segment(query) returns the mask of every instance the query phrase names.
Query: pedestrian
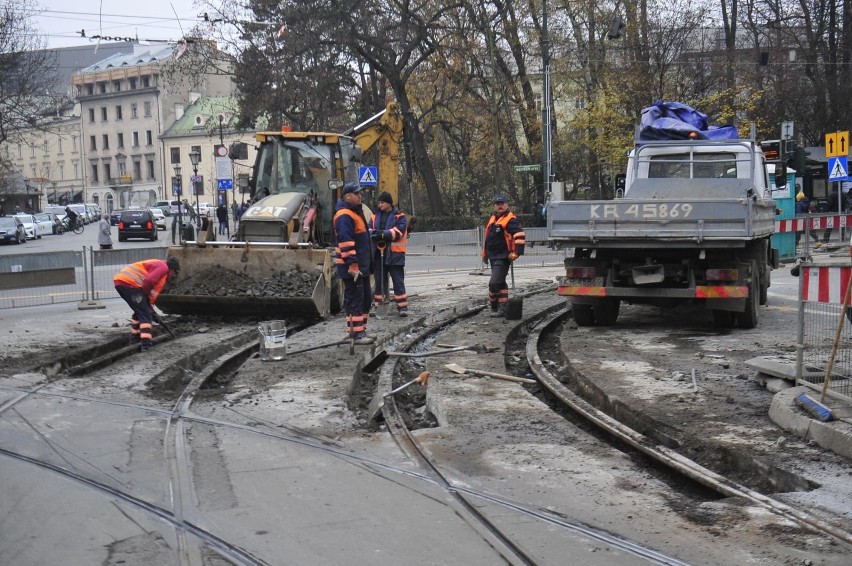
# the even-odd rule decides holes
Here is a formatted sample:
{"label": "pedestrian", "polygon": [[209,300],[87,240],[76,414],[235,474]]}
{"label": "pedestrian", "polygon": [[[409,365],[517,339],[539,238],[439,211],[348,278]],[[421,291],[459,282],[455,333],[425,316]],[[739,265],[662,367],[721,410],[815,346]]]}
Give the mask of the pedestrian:
{"label": "pedestrian", "polygon": [[[806,215],[810,214],[810,201],[800,189],[796,195],[796,199],[795,212],[797,216]],[[806,225],[805,229],[809,231],[810,236],[813,241],[815,246],[818,247],[821,245],[817,232],[812,227],[811,219],[805,219]],[[801,236],[800,232],[796,232],[796,247],[798,247]]]}
{"label": "pedestrian", "polygon": [[183,199],[183,205],[189,216],[190,223],[195,224],[196,218],[196,212],[192,206],[189,203],[187,199]]}
{"label": "pedestrian", "polygon": [[534,211],[534,217],[535,223],[537,227],[546,227],[546,214],[544,205],[542,200],[538,199],[535,206]]}
{"label": "pedestrian", "polygon": [[348,332],[358,344],[371,344],[374,338],[368,336],[366,331],[371,298],[371,291],[369,282],[370,266],[371,242],[362,205],[361,187],[356,182],[349,182],[344,185],[341,199],[336,203],[333,223],[336,243],[335,253],[338,278],[344,282],[344,310]]}
{"label": "pedestrian", "polygon": [[498,194],[493,198],[494,212],[489,219],[485,228],[484,241],[482,256],[483,262],[491,265],[491,275],[488,286],[488,296],[491,310],[490,317],[505,317],[508,300],[508,287],[506,280],[511,263],[524,253],[525,241],[525,235],[520,221],[514,213],[509,210],[508,204],[504,195]]}
{"label": "pedestrian", "polygon": [[218,235],[225,235],[228,231],[228,211],[226,206],[222,203],[217,207],[216,212],[217,218],[219,222]]}
{"label": "pedestrian", "polygon": [[113,242],[111,236],[111,231],[110,214],[104,214],[98,224],[98,242],[101,250],[108,250],[113,248]]}
{"label": "pedestrian", "polygon": [[159,294],[167,283],[173,280],[180,271],[180,261],[175,257],[169,257],[168,260],[150,259],[134,263],[127,266],[114,276],[114,283],[116,290],[132,309],[130,345],[139,344],[142,352],[148,351],[153,344],[152,328],[153,314],[153,307]]}
{"label": "pedestrian", "polygon": [[231,205],[231,210],[235,225],[236,225],[237,217],[238,206],[235,200],[234,200]]}
{"label": "pedestrian", "polygon": [[14,211],[15,209],[15,214],[19,214],[22,213],[22,209],[21,209],[20,205],[16,205]]}
{"label": "pedestrian", "polygon": [[378,209],[369,222],[369,227],[373,244],[372,265],[378,266],[373,269],[375,281],[374,306],[379,307],[388,293],[388,277],[393,282],[394,298],[399,316],[404,317],[408,316],[408,301],[404,283],[405,257],[408,239],[407,220],[406,215],[393,205],[392,196],[387,192],[382,192],[378,198]]}
{"label": "pedestrian", "polygon": [[[838,188],[835,188],[829,196],[827,204],[827,212],[831,214],[843,214],[846,210],[846,203],[845,196],[840,192]],[[828,245],[833,228],[827,228],[824,233],[822,243]]]}

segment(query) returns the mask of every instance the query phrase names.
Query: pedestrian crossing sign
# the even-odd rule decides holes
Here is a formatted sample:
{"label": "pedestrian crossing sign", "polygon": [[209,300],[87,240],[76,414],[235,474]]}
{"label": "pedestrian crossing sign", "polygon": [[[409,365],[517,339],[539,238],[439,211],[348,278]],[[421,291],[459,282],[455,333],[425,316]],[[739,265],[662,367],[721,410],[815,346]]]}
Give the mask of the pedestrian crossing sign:
{"label": "pedestrian crossing sign", "polygon": [[840,156],[836,157],[828,157],[828,169],[829,181],[845,181],[848,176],[848,160],[846,156]]}
{"label": "pedestrian crossing sign", "polygon": [[362,186],[377,186],[377,168],[374,166],[361,166],[359,169],[359,184]]}

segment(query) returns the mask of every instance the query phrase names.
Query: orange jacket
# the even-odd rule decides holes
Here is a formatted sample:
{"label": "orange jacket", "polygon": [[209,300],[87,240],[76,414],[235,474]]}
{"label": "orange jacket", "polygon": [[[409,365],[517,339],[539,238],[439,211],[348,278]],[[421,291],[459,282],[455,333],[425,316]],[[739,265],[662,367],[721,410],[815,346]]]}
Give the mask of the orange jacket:
{"label": "orange jacket", "polygon": [[143,293],[148,299],[150,304],[154,304],[159,294],[167,281],[169,273],[168,264],[163,260],[151,259],[134,263],[127,266],[114,276],[114,285],[141,289]]}

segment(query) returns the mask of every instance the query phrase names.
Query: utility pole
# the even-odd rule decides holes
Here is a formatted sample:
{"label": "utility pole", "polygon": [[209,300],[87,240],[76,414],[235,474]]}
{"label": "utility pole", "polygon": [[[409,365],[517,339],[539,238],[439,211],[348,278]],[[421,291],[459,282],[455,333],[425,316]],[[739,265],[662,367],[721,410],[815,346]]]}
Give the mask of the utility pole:
{"label": "utility pole", "polygon": [[543,0],[542,37],[541,41],[543,72],[542,101],[542,131],[543,153],[542,161],[543,179],[542,193],[540,196],[543,202],[550,189],[550,184],[552,171],[551,124],[551,102],[549,42],[547,23],[547,0]]}

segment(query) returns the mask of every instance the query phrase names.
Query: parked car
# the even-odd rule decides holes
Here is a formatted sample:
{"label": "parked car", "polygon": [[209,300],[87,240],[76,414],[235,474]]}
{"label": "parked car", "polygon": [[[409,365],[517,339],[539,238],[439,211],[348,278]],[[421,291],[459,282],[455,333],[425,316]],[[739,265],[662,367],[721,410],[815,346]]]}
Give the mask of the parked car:
{"label": "parked car", "polygon": [[61,220],[59,218],[55,213],[49,212],[43,212],[35,215],[37,222],[45,222],[50,224],[51,229],[50,233],[55,235],[60,233]]}
{"label": "parked car", "polygon": [[142,238],[154,241],[158,240],[158,231],[153,214],[150,210],[124,210],[121,215],[118,226],[118,239],[120,243],[130,238]]}
{"label": "parked car", "polygon": [[55,233],[53,219],[48,213],[38,213],[32,215],[35,223],[37,237],[40,238],[44,235],[51,235]]}
{"label": "parked car", "polygon": [[4,216],[0,218],[0,240],[4,243],[10,243],[21,244],[25,243],[27,239],[24,227],[20,220],[15,216]]}
{"label": "parked car", "polygon": [[36,220],[33,214],[17,214],[13,216],[18,218],[24,226],[27,239],[40,239],[42,235],[51,233],[51,226],[43,223],[39,224]]}
{"label": "parked car", "polygon": [[157,208],[150,208],[151,213],[153,214],[155,219],[155,223],[158,229],[165,231],[166,229],[166,219],[164,213],[161,209]]}
{"label": "parked car", "polygon": [[170,201],[158,201],[154,207],[162,210],[165,216],[177,215],[180,202],[177,200],[172,200]]}
{"label": "parked car", "polygon": [[86,208],[85,204],[79,203],[73,203],[68,205],[78,216],[85,224],[90,222]]}
{"label": "parked car", "polygon": [[117,226],[119,223],[121,215],[123,211],[121,210],[115,210],[110,213],[110,222],[111,226]]}
{"label": "parked car", "polygon": [[59,219],[60,223],[64,221],[66,214],[64,206],[55,205],[45,207],[44,211],[53,214]]}

